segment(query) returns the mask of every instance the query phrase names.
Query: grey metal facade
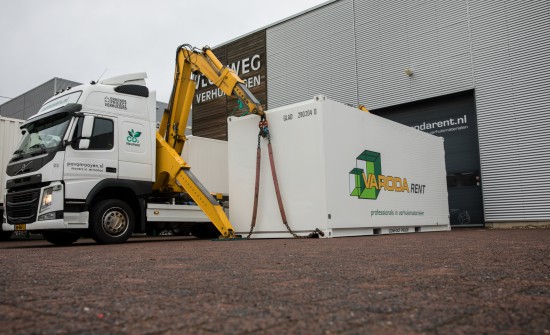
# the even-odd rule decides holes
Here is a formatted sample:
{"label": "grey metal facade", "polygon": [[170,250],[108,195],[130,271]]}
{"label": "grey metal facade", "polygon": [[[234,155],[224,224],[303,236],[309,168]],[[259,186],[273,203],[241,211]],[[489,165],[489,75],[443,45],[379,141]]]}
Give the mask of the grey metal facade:
{"label": "grey metal facade", "polygon": [[550,220],[550,214],[550,149],[550,81],[548,74],[550,67],[550,1],[508,1],[499,6],[489,6],[485,1],[470,4],[471,24],[471,44],[478,114],[481,163],[484,180],[484,191],[487,217],[494,221],[525,220]]}
{"label": "grey metal facade", "polygon": [[349,0],[338,1],[267,29],[266,38],[268,97],[268,109],[308,99],[318,94],[325,94],[338,101],[350,104],[357,104],[357,83],[353,7],[353,1]]}
{"label": "grey metal facade", "polygon": [[[421,0],[399,1],[369,0],[342,0],[331,2],[267,28],[268,107],[272,108],[308,99],[317,94],[324,94],[336,100],[353,105],[364,104],[371,110],[467,90],[474,89],[477,113],[485,214],[486,222],[523,221],[550,221],[550,145],[550,76],[550,1],[546,0]],[[413,76],[405,75],[404,69],[412,69]]]}
{"label": "grey metal facade", "polygon": [[74,87],[80,85],[80,83],[56,77],[7,102],[1,105],[0,106],[0,115],[6,117],[24,120],[37,113],[44,102],[55,94],[55,92],[59,91],[68,87]]}

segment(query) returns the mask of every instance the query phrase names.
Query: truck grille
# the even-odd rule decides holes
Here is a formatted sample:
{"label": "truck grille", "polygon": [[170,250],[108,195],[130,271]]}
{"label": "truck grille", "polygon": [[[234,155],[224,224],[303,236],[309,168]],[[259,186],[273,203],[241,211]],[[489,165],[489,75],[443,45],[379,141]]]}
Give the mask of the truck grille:
{"label": "truck grille", "polygon": [[18,192],[15,192],[6,194],[6,213],[8,224],[15,224],[30,223],[35,221],[38,207],[40,193],[40,189],[35,189]]}

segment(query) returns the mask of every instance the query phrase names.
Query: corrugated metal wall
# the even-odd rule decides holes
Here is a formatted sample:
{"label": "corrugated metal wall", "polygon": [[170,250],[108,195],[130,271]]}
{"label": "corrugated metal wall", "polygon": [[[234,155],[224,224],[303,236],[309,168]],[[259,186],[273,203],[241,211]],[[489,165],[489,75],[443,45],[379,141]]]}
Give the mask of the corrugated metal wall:
{"label": "corrugated metal wall", "polygon": [[60,78],[54,78],[38,86],[27,92],[5,103],[0,106],[0,116],[25,120],[31,116],[37,113],[40,108],[45,101],[54,95],[56,91],[59,91],[68,87],[73,87],[81,84],[80,83]]}
{"label": "corrugated metal wall", "polygon": [[311,99],[314,95],[324,92],[334,99],[344,103],[357,104],[357,91],[353,12],[353,1],[345,0],[333,3],[292,20],[280,24],[268,29],[266,34],[268,91],[268,107],[272,108],[307,99]]}
{"label": "corrugated metal wall", "polygon": [[[271,27],[267,29],[268,93],[269,109],[308,99],[317,94],[324,94],[336,100],[353,105],[365,104],[370,110],[466,90],[474,88],[479,125],[479,138],[486,221],[550,220],[550,163],[550,137],[548,130],[550,123],[550,0],[517,1],[513,0],[421,0],[399,1],[369,0],[342,0],[336,1]],[[404,74],[408,67],[415,73],[410,78]]]}
{"label": "corrugated metal wall", "polygon": [[550,1],[525,1],[470,1],[471,33],[476,89],[476,101],[478,113],[480,148],[486,218],[490,221],[532,220],[550,220],[550,133],[550,29]]}
{"label": "corrugated metal wall", "polygon": [[[374,109],[456,92],[473,88],[471,58],[468,39],[467,7],[465,1],[411,1],[407,2],[367,1],[355,1],[355,10],[359,103],[364,104],[369,108]],[[413,71],[413,76],[407,77],[404,72],[407,68]]]}

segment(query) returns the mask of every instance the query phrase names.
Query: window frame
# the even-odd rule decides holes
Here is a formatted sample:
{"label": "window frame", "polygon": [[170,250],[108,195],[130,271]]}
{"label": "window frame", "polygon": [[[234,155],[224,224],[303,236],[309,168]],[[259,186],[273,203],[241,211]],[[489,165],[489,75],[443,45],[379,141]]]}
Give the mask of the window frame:
{"label": "window frame", "polygon": [[[71,148],[80,151],[84,150],[93,151],[110,151],[114,149],[115,145],[115,123],[113,119],[105,117],[94,116],[94,122],[92,130],[92,137],[90,137],[90,146],[86,149],[82,149],[78,148],[79,141],[84,138],[81,137],[82,125],[85,116],[81,116],[76,119],[74,126],[74,129],[71,138]],[[104,120],[110,122],[111,128],[110,132],[112,141],[110,147],[96,148],[91,147],[94,142],[93,139],[100,135],[93,136],[94,132],[96,129],[97,124],[96,121],[99,120]],[[101,135],[106,135],[110,133],[101,134]]]}

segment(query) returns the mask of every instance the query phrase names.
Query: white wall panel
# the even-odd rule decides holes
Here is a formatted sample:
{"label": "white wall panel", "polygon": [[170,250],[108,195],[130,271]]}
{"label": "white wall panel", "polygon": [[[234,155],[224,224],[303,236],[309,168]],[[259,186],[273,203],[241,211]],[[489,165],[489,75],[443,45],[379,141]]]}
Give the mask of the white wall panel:
{"label": "white wall panel", "polygon": [[228,181],[228,145],[227,141],[217,140],[208,138],[204,138],[196,136],[189,136],[186,142],[181,155],[184,160],[191,166],[191,170],[196,177],[205,187],[209,192],[214,193],[228,194],[229,190]]}

